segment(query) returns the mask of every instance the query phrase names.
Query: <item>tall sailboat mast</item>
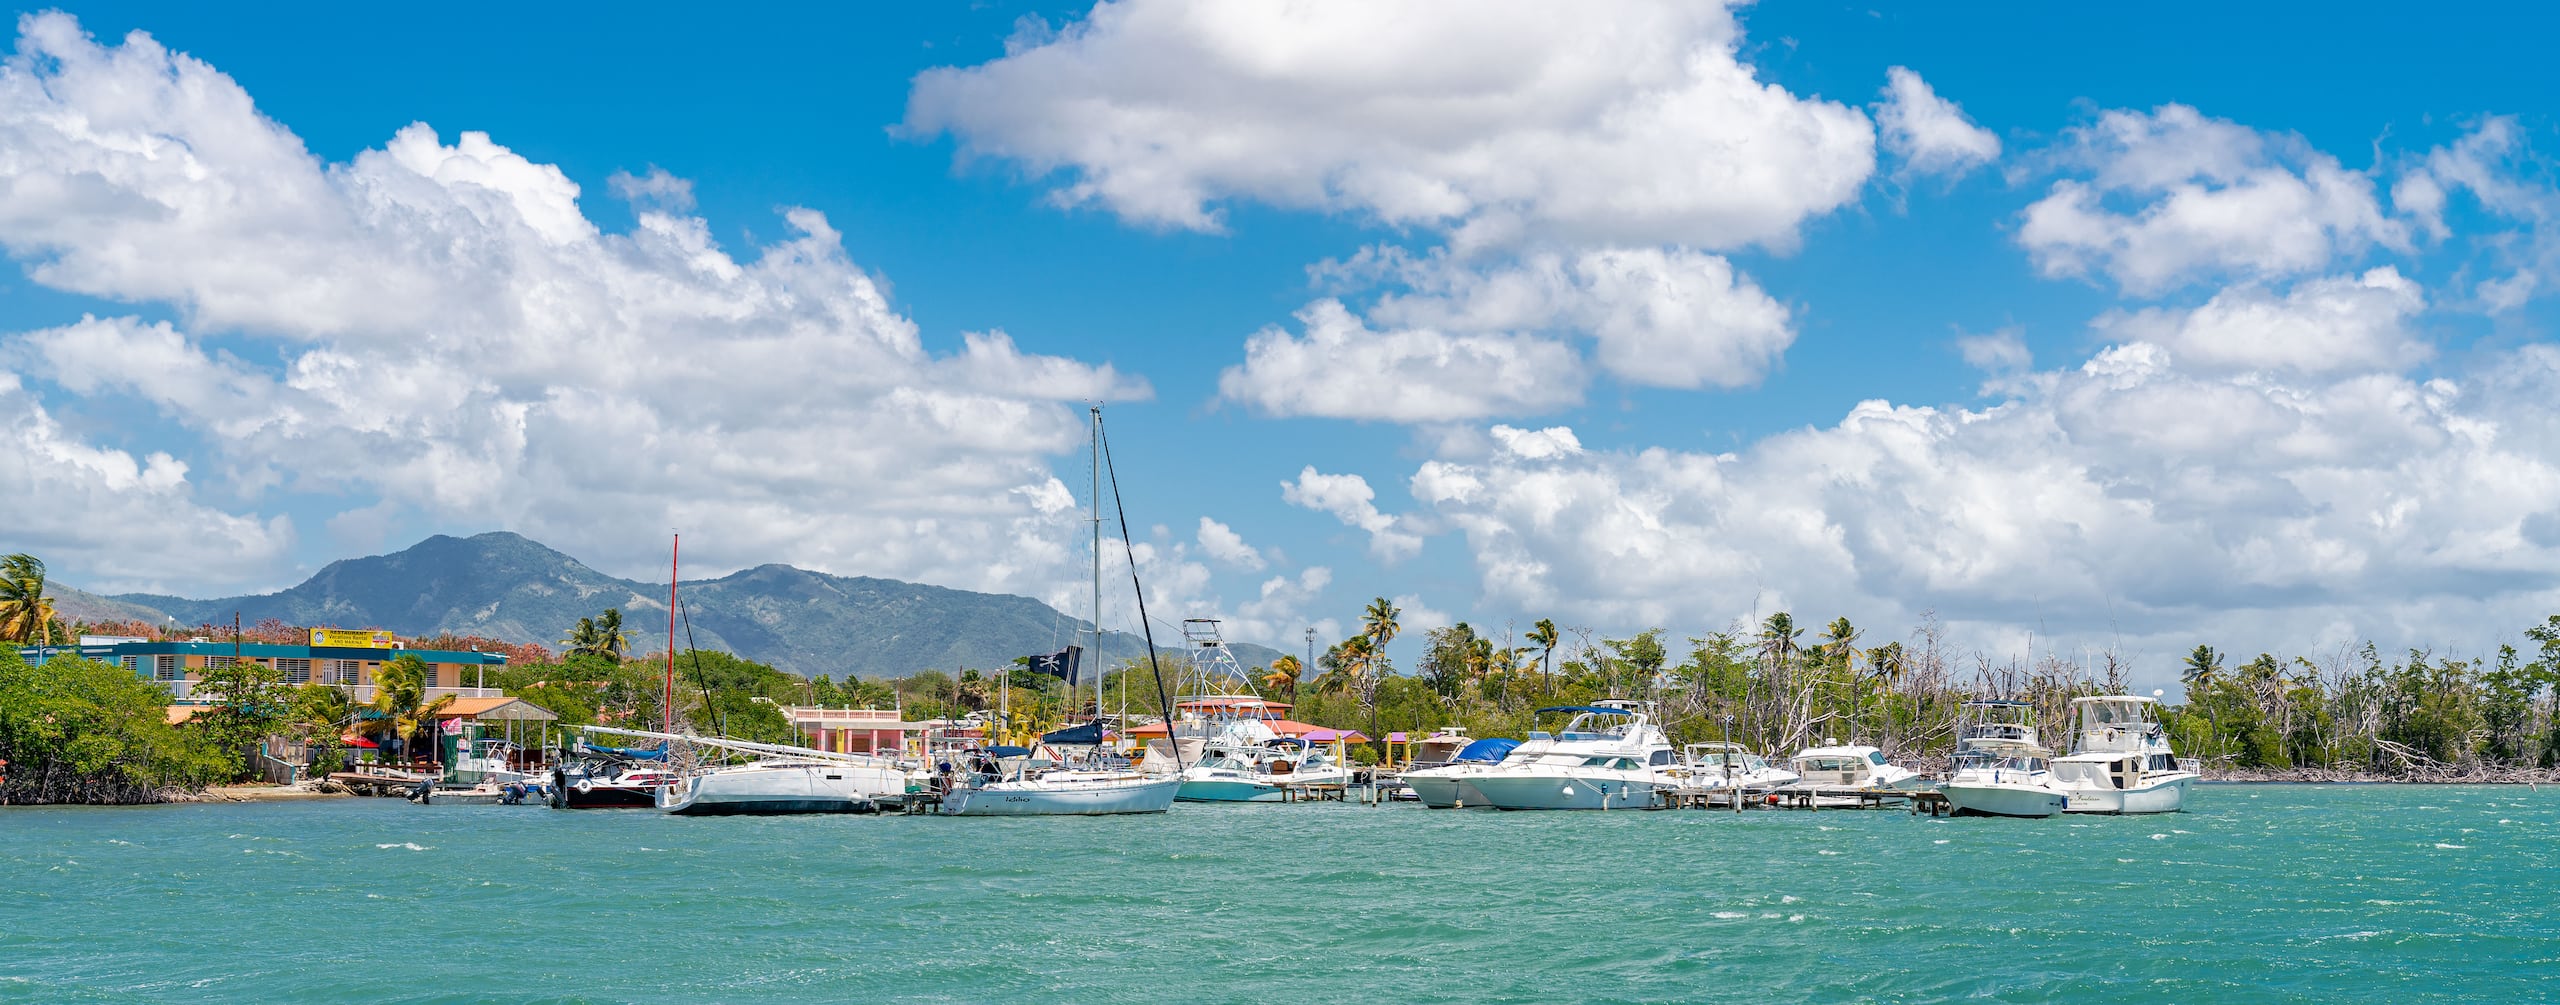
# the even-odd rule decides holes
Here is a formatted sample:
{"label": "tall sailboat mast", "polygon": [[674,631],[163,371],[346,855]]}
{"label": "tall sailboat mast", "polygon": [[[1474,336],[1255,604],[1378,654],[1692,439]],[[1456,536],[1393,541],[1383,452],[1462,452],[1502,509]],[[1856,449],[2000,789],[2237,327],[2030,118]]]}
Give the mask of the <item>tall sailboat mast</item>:
{"label": "tall sailboat mast", "polygon": [[672,695],[675,661],[677,606],[678,560],[680,551],[680,533],[671,537],[671,571],[667,654],[662,697],[662,732],[672,732]]}
{"label": "tall sailboat mast", "polygon": [[1102,586],[1100,543],[1102,531],[1099,488],[1100,482],[1100,426],[1099,407],[1098,403],[1090,406],[1091,424],[1090,451],[1091,471],[1091,524],[1093,573],[1092,616],[1093,642],[1091,654],[1095,694],[1094,715],[1098,743],[1100,725],[1103,720],[1102,655],[1102,635],[1100,594]]}

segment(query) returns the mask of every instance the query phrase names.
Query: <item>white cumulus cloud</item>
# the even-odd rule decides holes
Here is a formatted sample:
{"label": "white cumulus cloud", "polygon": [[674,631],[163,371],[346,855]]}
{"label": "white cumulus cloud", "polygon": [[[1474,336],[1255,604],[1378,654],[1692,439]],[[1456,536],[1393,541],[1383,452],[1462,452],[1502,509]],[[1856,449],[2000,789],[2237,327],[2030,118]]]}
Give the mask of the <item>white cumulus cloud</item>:
{"label": "white cumulus cloud", "polygon": [[1861,112],[1834,102],[1802,99],[1757,77],[1736,55],[1740,29],[1721,4],[1632,2],[1593,7],[1528,2],[1379,4],[1342,0],[1193,4],[1162,0],[1120,0],[1056,30],[1017,37],[1006,56],[976,67],[933,69],[915,79],[905,126],[916,135],[953,134],[964,156],[1012,160],[1039,174],[1064,174],[1060,203],[1099,205],[1136,223],[1217,230],[1223,200],[1360,213],[1386,223],[1453,229],[1468,246],[1504,244],[1525,234],[1580,241],[1725,247],[1792,244],[1799,222],[1852,200],[1873,169],[1874,130]]}
{"label": "white cumulus cloud", "polygon": [[1959,175],[1998,159],[2002,147],[1996,135],[1972,122],[1956,104],[1941,97],[1915,71],[1897,65],[1888,69],[1888,82],[1876,112],[1876,127],[1885,149],[1903,161],[1904,169],[1910,173]]}
{"label": "white cumulus cloud", "polygon": [[[705,220],[684,214],[690,188],[658,171],[613,183],[638,204],[630,233],[604,234],[584,215],[576,183],[479,132],[445,137],[417,123],[342,164],[321,161],[231,78],[140,33],[101,46],[62,13],[24,17],[0,78],[0,242],[37,282],[74,293],[175,308],[177,324],[100,317],[8,338],[0,347],[24,397],[141,404],[193,439],[151,470],[191,473],[140,487],[102,518],[48,528],[24,546],[57,554],[95,554],[145,522],[195,528],[243,561],[274,561],[290,528],[209,510],[199,477],[255,505],[263,492],[349,492],[347,527],[387,525],[377,499],[441,523],[515,528],[608,566],[637,570],[673,525],[708,566],[770,561],[979,587],[1033,588],[1056,576],[1073,534],[1047,463],[1080,442],[1075,399],[1142,397],[1146,386],[1108,367],[1026,352],[1002,332],[970,333],[954,351],[934,350],[815,211],[785,209],[785,236],[740,254],[714,243]],[[20,403],[9,419],[17,440],[62,444],[41,407]],[[9,492],[0,520],[31,527],[33,496]]]}
{"label": "white cumulus cloud", "polygon": [[1398,519],[1379,510],[1375,504],[1375,492],[1363,476],[1325,474],[1308,465],[1294,481],[1282,484],[1284,502],[1329,514],[1346,525],[1367,532],[1370,536],[1372,553],[1384,560],[1391,561],[1411,556],[1419,550],[1422,538],[1400,527]]}
{"label": "white cumulus cloud", "polygon": [[[2370,246],[2407,247],[2407,225],[2381,209],[2372,176],[2344,168],[2334,157],[2311,148],[2297,137],[2262,133],[2225,120],[2207,118],[2191,107],[2170,103],[2150,112],[2107,110],[2095,123],[2072,130],[2055,158],[2080,176],[2062,178],[2024,213],[2017,238],[2048,277],[2102,273],[2130,294],[2149,295],[2190,281],[2223,276],[2272,280],[2311,272]],[[2122,200],[2140,205],[2130,212],[2116,207]]]}

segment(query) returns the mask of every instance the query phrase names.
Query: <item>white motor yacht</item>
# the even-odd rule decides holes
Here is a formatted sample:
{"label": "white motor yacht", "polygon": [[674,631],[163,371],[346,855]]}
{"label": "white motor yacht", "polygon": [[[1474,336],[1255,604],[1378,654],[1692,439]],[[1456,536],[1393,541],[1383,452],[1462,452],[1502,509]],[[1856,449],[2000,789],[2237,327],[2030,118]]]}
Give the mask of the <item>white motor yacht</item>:
{"label": "white motor yacht", "polygon": [[2198,776],[2196,762],[2176,757],[2158,715],[2155,698],[2126,695],[2110,695],[2074,699],[2069,754],[2053,761],[2053,774],[2068,796],[2064,812],[2132,814],[2181,812],[2186,791]]}
{"label": "white motor yacht", "polygon": [[1654,804],[1656,791],[1678,787],[1678,755],[1654,721],[1651,702],[1603,701],[1591,706],[1562,706],[1540,709],[1538,713],[1569,712],[1574,716],[1558,734],[1535,732],[1498,765],[1466,779],[1494,807],[1505,810],[1646,808]]}
{"label": "white motor yacht", "polygon": [[1987,736],[1974,739],[1958,754],[1952,776],[1939,787],[1954,814],[2037,818],[2053,816],[2063,811],[2068,795],[2050,768],[2051,752],[2029,740]]}
{"label": "white motor yacht", "polygon": [[1415,798],[1428,808],[1489,808],[1493,805],[1473,784],[1473,778],[1495,770],[1522,742],[1505,738],[1486,738],[1473,741],[1461,749],[1446,763],[1407,769],[1398,779],[1415,793]]}
{"label": "white motor yacht", "polygon": [[1684,783],[1687,787],[1719,790],[1732,789],[1748,792],[1773,788],[1799,781],[1799,776],[1794,772],[1769,763],[1766,758],[1733,741],[1690,744],[1683,748],[1681,762],[1685,770]]}
{"label": "white motor yacht", "polygon": [[1352,778],[1350,770],[1335,763],[1324,749],[1291,738],[1277,738],[1252,746],[1222,744],[1209,747],[1203,756],[1184,770],[1178,800],[1188,802],[1281,802],[1285,786],[1346,786]]}
{"label": "white motor yacht", "polygon": [[1890,763],[1882,751],[1870,745],[1844,744],[1834,739],[1821,746],[1808,747],[1789,758],[1788,769],[1800,777],[1795,782],[1778,787],[1777,791],[1812,792],[1811,798],[1816,806],[1862,804],[1862,793],[1905,794],[1925,788],[1928,781],[1917,771]]}

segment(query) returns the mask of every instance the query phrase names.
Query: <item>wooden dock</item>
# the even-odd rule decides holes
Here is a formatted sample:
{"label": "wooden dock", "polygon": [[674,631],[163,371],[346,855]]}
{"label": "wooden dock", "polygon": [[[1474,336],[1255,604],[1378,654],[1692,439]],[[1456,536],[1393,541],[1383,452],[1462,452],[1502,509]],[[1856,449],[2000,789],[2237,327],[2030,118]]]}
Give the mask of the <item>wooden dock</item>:
{"label": "wooden dock", "polygon": [[1728,788],[1691,787],[1672,790],[1662,794],[1656,808],[1725,810],[1764,809],[1815,810],[1852,809],[1872,810],[1908,804],[1912,813],[1927,812],[1935,815],[1946,811],[1944,795],[1933,791],[1882,791],[1862,789],[1809,789],[1787,788],[1736,791]]}
{"label": "wooden dock", "polygon": [[1285,783],[1279,786],[1282,802],[1333,801],[1348,801],[1349,786],[1341,783],[1325,784],[1307,784]]}

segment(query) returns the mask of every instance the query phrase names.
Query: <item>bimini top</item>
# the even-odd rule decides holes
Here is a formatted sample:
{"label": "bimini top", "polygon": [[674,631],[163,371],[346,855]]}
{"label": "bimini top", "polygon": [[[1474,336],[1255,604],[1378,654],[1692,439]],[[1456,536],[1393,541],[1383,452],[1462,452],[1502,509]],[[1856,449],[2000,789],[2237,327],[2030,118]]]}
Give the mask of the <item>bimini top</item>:
{"label": "bimini top", "polygon": [[2017,700],[1995,699],[1986,699],[1982,700],[1969,700],[1962,704],[1968,707],[2032,707],[2031,703]]}
{"label": "bimini top", "polygon": [[1505,759],[1522,741],[1499,737],[1474,740],[1460,750],[1453,759],[1458,761],[1499,762]]}
{"label": "bimini top", "polygon": [[1587,706],[1554,706],[1536,709],[1536,714],[1544,714],[1554,712],[1569,712],[1624,716],[1632,717],[1638,713],[1627,709]]}
{"label": "bimini top", "polygon": [[2147,696],[2123,695],[2103,695],[2073,699],[2074,705],[2103,702],[2110,703],[2122,702],[2146,704],[2157,704],[2159,699]]}

